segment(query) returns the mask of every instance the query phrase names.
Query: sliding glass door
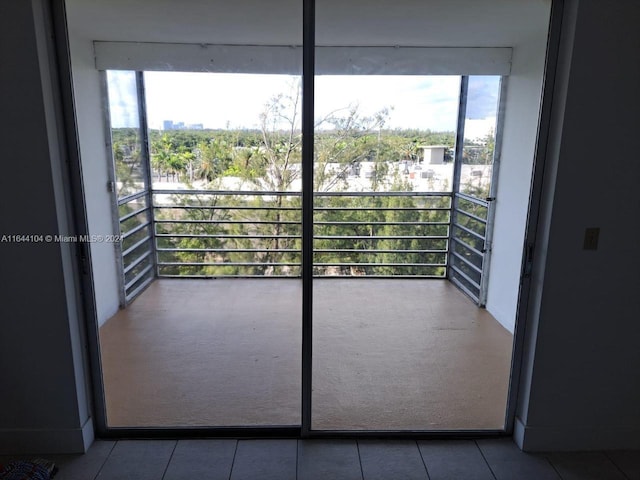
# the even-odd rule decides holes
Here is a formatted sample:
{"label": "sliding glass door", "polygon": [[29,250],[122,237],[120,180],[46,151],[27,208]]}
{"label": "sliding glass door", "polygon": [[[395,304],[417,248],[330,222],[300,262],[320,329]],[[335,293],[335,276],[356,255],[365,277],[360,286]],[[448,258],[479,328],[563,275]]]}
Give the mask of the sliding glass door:
{"label": "sliding glass door", "polygon": [[[422,2],[345,3],[317,0],[316,11],[313,230],[313,335],[311,431],[441,431],[503,428],[510,363],[511,339],[495,320],[446,279],[460,285],[461,262],[471,262],[458,252],[459,242],[473,222],[490,223],[488,212],[479,220],[463,209],[464,188],[489,189],[494,148],[500,74],[507,72],[509,66],[482,60],[492,52],[432,48],[424,43],[433,14]],[[473,73],[497,73],[495,77],[477,77]],[[479,193],[473,199],[489,204]]]}
{"label": "sliding glass door", "polygon": [[143,0],[134,0],[113,8],[108,1],[67,0],[78,73],[76,89],[81,103],[91,97],[102,75],[104,100],[80,105],[85,117],[98,122],[107,111],[105,142],[90,135],[83,148],[108,145],[108,169],[86,168],[93,184],[111,188],[118,278],[113,280],[100,262],[113,261],[109,252],[94,257],[94,270],[103,285],[117,285],[120,302],[99,292],[97,370],[103,375],[104,428],[268,428],[313,433],[503,430],[513,339],[503,316],[499,322],[485,310],[494,223],[506,77],[511,73],[513,49],[488,45],[514,45],[519,36],[500,28],[507,18],[524,28],[533,9],[490,2],[445,3],[416,1],[321,0],[227,3],[217,0],[167,4],[153,12]]}
{"label": "sliding glass door", "polygon": [[[301,338],[302,334],[301,237],[301,39],[298,33],[302,14],[300,2],[284,1],[278,5],[289,14],[272,18],[263,6],[261,28],[251,45],[243,45],[251,20],[244,20],[241,9],[224,4],[224,17],[234,17],[238,31],[228,30],[216,45],[102,42],[96,46],[98,68],[105,69],[105,92],[110,114],[107,132],[115,174],[113,181],[116,224],[122,227],[117,260],[121,263],[121,310],[104,320],[98,330],[104,384],[106,423],[109,428],[214,428],[299,427],[301,420]],[[222,13],[213,5],[201,5],[201,14],[216,19]],[[172,62],[157,66],[152,58],[178,51]],[[281,32],[290,32],[287,43],[298,47],[274,46],[284,43]],[[122,49],[137,49],[139,56],[122,55]]]}

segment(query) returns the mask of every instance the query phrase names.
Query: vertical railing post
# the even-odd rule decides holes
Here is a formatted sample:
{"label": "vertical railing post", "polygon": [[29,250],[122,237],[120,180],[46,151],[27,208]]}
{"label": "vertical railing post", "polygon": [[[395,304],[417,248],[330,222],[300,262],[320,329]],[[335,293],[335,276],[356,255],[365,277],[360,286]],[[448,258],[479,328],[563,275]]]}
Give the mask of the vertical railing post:
{"label": "vertical railing post", "polygon": [[141,162],[144,172],[144,180],[148,212],[150,244],[149,249],[151,252],[150,258],[153,265],[154,276],[158,278],[158,269],[157,265],[158,261],[156,247],[156,238],[155,234],[156,230],[152,186],[152,179],[148,129],[144,80],[144,73],[141,71],[136,71],[136,82],[138,98],[139,120],[141,136]]}
{"label": "vertical railing post", "polygon": [[486,199],[488,203],[487,210],[487,222],[485,230],[485,239],[484,254],[482,266],[481,283],[479,294],[479,305],[485,307],[487,299],[490,263],[493,238],[496,202],[501,154],[501,146],[503,137],[506,96],[508,80],[508,76],[503,76],[501,79],[498,108],[498,113],[496,121],[496,129],[494,143],[494,150],[492,162],[492,170],[490,182],[490,191]]}
{"label": "vertical railing post", "polygon": [[455,146],[453,175],[449,228],[449,238],[447,242],[447,278],[451,279],[451,270],[450,266],[452,262],[452,243],[454,236],[454,221],[457,202],[457,195],[460,189],[460,182],[464,145],[464,131],[466,115],[466,109],[468,89],[468,76],[461,76],[459,103]]}

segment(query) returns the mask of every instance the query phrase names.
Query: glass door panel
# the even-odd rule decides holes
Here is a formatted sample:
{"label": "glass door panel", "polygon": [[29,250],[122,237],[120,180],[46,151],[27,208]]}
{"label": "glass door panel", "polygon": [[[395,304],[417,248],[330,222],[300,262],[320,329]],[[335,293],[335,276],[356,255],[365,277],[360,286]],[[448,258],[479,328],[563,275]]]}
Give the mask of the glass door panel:
{"label": "glass door panel", "polygon": [[[449,268],[455,147],[460,107],[469,97],[459,95],[468,64],[451,61],[447,54],[461,54],[418,46],[426,31],[408,26],[432,25],[434,12],[423,2],[387,2],[385,6],[317,1],[315,96],[313,344],[311,430],[328,431],[413,431],[501,429],[504,423],[507,378],[501,373],[509,371],[511,339],[495,320],[446,280]],[[489,185],[490,168],[483,165],[479,186]],[[485,143],[468,143],[479,148]]]}
{"label": "glass door panel", "polygon": [[[301,425],[301,140],[301,3],[286,0],[265,6],[255,6],[249,14],[243,6],[200,4],[202,43],[159,44],[142,42],[133,46],[138,72],[108,70],[113,156],[118,174],[126,171],[128,177],[115,183],[122,195],[136,195],[144,182],[144,195],[131,198],[127,228],[135,231],[130,242],[137,242],[143,233],[151,238],[151,284],[137,298],[100,326],[99,335],[108,427],[151,428],[196,427],[288,427]],[[116,42],[98,49],[98,64],[119,63],[122,55],[109,57],[109,52],[127,45]],[[177,3],[173,15],[165,15],[167,29],[154,25],[154,31],[176,31],[183,16]],[[115,123],[116,118],[133,119],[135,125]],[[146,223],[143,227],[136,209],[144,210]],[[127,245],[123,245],[122,257],[128,269]],[[137,157],[138,150],[148,150],[148,156]],[[146,259],[131,269],[143,268]],[[259,16],[260,30],[254,29]]]}

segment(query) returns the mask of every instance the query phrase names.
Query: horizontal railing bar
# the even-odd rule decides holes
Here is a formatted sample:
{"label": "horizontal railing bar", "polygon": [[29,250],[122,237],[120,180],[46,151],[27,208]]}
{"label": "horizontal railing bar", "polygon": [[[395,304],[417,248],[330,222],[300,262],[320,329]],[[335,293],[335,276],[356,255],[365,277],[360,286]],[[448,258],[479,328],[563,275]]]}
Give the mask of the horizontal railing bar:
{"label": "horizontal railing bar", "polygon": [[315,221],[313,225],[373,225],[384,226],[388,225],[405,226],[446,226],[450,225],[450,222],[389,222],[375,221],[367,222],[357,221],[359,222],[337,221],[333,222],[329,221],[326,222],[322,221]]}
{"label": "horizontal railing bar", "polygon": [[147,221],[122,234],[122,239],[125,239],[145,228],[151,225],[151,221]]}
{"label": "horizontal railing bar", "polygon": [[257,221],[245,220],[241,221],[227,220],[155,220],[155,224],[246,224],[250,225],[255,224],[272,224],[301,225],[301,221]]}
{"label": "horizontal railing bar", "polygon": [[[199,210],[266,210],[271,211],[275,210],[284,211],[301,211],[301,207],[282,207],[260,206],[246,206],[210,205],[154,205],[153,209],[170,209]],[[364,207],[314,207],[314,212],[339,211],[410,211],[423,212],[450,211],[451,207]]]}
{"label": "horizontal railing bar", "polygon": [[[284,211],[301,211],[301,207],[282,207],[260,206],[243,206],[213,205],[154,205],[153,209],[170,209],[199,210],[266,210],[271,211],[275,210]],[[450,211],[451,207],[428,207],[423,207],[314,207],[314,212],[337,211],[415,211],[419,212],[444,211]]]}
{"label": "horizontal railing bar", "polygon": [[313,196],[316,197],[393,197],[391,196],[400,197],[451,197],[453,192],[413,192],[391,191],[385,192],[377,191],[375,192],[314,192]]}
{"label": "horizontal railing bar", "polygon": [[125,291],[129,290],[132,286],[136,284],[143,276],[153,269],[153,265],[148,265],[150,266],[145,267],[142,271],[138,273],[135,278],[125,285]]}
{"label": "horizontal railing bar", "polygon": [[176,194],[185,195],[209,195],[232,196],[271,196],[269,195],[278,196],[302,196],[301,192],[291,191],[292,192],[276,191],[249,191],[215,190],[183,190],[161,189],[154,189],[150,191],[154,195],[172,195]]}
{"label": "horizontal railing bar", "polygon": [[[452,206],[450,201],[434,202],[420,201],[419,198],[453,198],[454,194],[449,192],[314,192],[313,196],[318,199],[314,208],[317,227],[328,226],[452,226],[451,221],[324,221],[325,212],[448,212],[445,217],[451,219]],[[276,206],[274,198],[291,197],[301,197],[301,192],[192,190],[166,190],[151,190],[158,204],[127,214],[123,219],[131,218],[151,208],[153,213],[160,210],[243,211],[301,212],[300,206]],[[198,278],[291,278],[293,275],[237,275],[215,274],[189,275],[162,275],[161,270],[171,267],[292,267],[297,276],[301,264],[289,262],[163,262],[157,264],[159,277]],[[345,206],[335,207],[323,205],[322,199],[333,197],[406,197],[416,199],[417,205],[409,207],[358,206],[352,207]],[[314,249],[313,253],[317,258],[329,254],[355,255],[396,254],[395,259],[403,259],[402,255],[416,254],[427,255],[447,255],[449,251],[446,243],[442,249],[409,249],[405,250],[383,249],[362,250],[358,249],[324,248]],[[292,254],[296,261],[301,253],[301,249],[239,248],[156,248],[156,253],[210,253],[221,254],[244,253],[248,254],[269,253],[276,255]],[[165,239],[238,239],[255,240],[266,239],[299,240],[302,235],[230,234],[219,234],[156,233],[156,243]],[[318,235],[313,238],[319,241],[371,241],[390,240],[449,241],[449,235]],[[154,223],[169,225],[189,225],[301,225],[299,220],[248,220],[246,216],[241,220],[235,221],[228,219],[218,220],[206,220],[188,219],[183,220],[161,219]],[[334,267],[387,267],[400,269],[410,267],[447,269],[447,262],[437,263],[361,263],[338,261],[334,262],[318,262],[314,266],[319,268]],[[267,199],[265,206],[248,205],[249,201],[238,201],[241,205],[231,205],[223,200],[232,196],[261,197],[274,197],[273,202]],[[443,278],[443,275],[366,275],[366,278]],[[175,205],[156,197],[162,195],[175,195],[183,198],[187,205]],[[197,205],[213,196],[220,196],[222,205]],[[125,270],[129,272],[153,252],[147,251],[140,256]],[[125,251],[122,256],[129,254],[152,237],[146,237]],[[484,205],[484,201],[455,193],[456,198]],[[155,222],[145,222],[131,230],[127,235],[139,232]],[[325,278],[357,278],[361,275],[313,275]],[[459,209],[461,214],[478,221],[486,223],[481,217]],[[482,236],[458,224],[452,223],[463,231],[483,240]],[[482,254],[462,240],[453,239],[474,253]],[[454,252],[455,256],[474,268],[462,255]],[[147,192],[131,195],[131,200],[144,196]],[[447,206],[428,206],[421,203],[441,203]],[[149,266],[143,271],[144,275],[153,267]],[[443,257],[429,257],[439,259]]]}
{"label": "horizontal railing bar", "polygon": [[478,267],[458,253],[459,252],[451,251],[452,255],[457,258],[464,262],[467,265],[476,271],[477,273],[482,274],[482,269]]}
{"label": "horizontal railing bar", "polygon": [[382,249],[368,249],[364,250],[360,249],[314,249],[314,253],[318,254],[329,253],[348,253],[369,254],[386,253],[409,254],[447,254],[448,250],[433,249],[419,250],[404,250]]}
{"label": "horizontal railing bar", "polygon": [[475,301],[475,302],[479,302],[479,296],[474,293],[466,286],[464,284],[454,277],[452,277],[451,280],[454,283]]}
{"label": "horizontal railing bar", "polygon": [[153,209],[177,209],[192,210],[196,209],[203,210],[267,210],[290,211],[301,211],[301,207],[282,207],[248,206],[230,206],[204,205],[200,206],[196,205],[154,205]]}
{"label": "horizontal railing bar", "polygon": [[187,274],[183,275],[179,274],[159,274],[158,277],[161,278],[183,278],[190,279],[188,278],[209,279],[233,278],[242,279],[256,278],[263,279],[272,278],[283,279],[281,278],[299,279],[301,275],[238,275],[216,274],[200,274],[202,275]]}
{"label": "horizontal railing bar", "polygon": [[360,279],[370,279],[374,278],[379,279],[399,279],[397,278],[406,279],[446,279],[446,275],[426,275],[422,274],[412,275],[401,274],[397,275],[322,275],[314,274],[312,278],[333,279],[345,278]]}
{"label": "horizontal railing bar", "polygon": [[152,275],[151,277],[147,278],[144,282],[137,287],[131,292],[125,295],[125,301],[127,304],[130,300],[134,298],[151,283],[153,282],[154,278]]}
{"label": "horizontal railing bar", "polygon": [[456,209],[455,212],[463,215],[467,217],[471,218],[484,224],[486,224],[487,220],[475,215],[460,209]]}
{"label": "horizontal railing bar", "polygon": [[207,267],[211,266],[214,267],[237,266],[257,266],[255,267],[264,266],[300,266],[300,263],[261,262],[221,262],[217,263],[213,262],[158,262],[157,265],[162,267],[171,266],[178,266],[193,267],[198,266]]}
{"label": "horizontal railing bar", "polygon": [[378,235],[370,236],[329,236],[320,235],[318,236],[314,236],[314,240],[448,240],[449,236],[437,236],[433,235],[429,236],[376,236]]}
{"label": "horizontal railing bar", "polygon": [[[231,275],[209,274],[195,275],[191,274],[185,275],[179,275],[162,273],[157,276],[160,278],[206,278],[210,279],[229,278],[258,278],[262,279],[277,278],[286,278],[294,280],[299,280],[301,275]],[[321,278],[324,280],[330,280],[336,278],[348,278],[359,279],[363,278],[372,279],[370,278],[387,279],[399,278],[406,279],[423,279],[427,278],[441,280],[446,280],[447,276],[443,274],[441,275],[322,275],[314,274],[312,278]]]}
{"label": "horizontal railing bar", "polygon": [[183,249],[179,248],[156,248],[156,252],[174,252],[197,253],[264,253],[268,252],[279,253],[301,253],[301,249],[269,249],[265,248],[261,249],[253,249],[215,248],[187,248]]}
{"label": "horizontal railing bar", "polygon": [[142,191],[132,194],[130,194],[124,197],[119,198],[117,202],[118,206],[120,206],[129,202],[145,196],[149,193],[146,189]]}
{"label": "horizontal railing bar", "polygon": [[[169,253],[173,252],[198,253],[264,253],[268,252],[279,253],[301,253],[301,249],[254,249],[216,248],[157,248],[156,251],[160,253],[165,252]],[[381,253],[406,254],[447,254],[448,250],[436,249],[410,250],[375,249],[314,249],[314,254],[339,253],[376,254]]]}
{"label": "horizontal railing bar", "polygon": [[[278,196],[301,196],[303,192],[297,191],[270,191],[264,190],[260,191],[248,190],[203,190],[163,189],[153,189],[149,192],[155,195],[209,195],[232,196],[267,196],[271,195]],[[339,192],[313,192],[313,197],[332,197],[336,196],[351,197],[384,197],[388,196],[411,197],[452,197],[452,192],[419,192],[411,191],[405,192],[399,191],[379,192],[345,192],[341,191]]]}
{"label": "horizontal railing bar", "polygon": [[489,202],[485,200],[475,197],[459,192],[458,191],[455,195],[456,198],[459,198],[484,207],[488,207]]}
{"label": "horizontal railing bar", "polygon": [[324,263],[314,263],[314,267],[342,266],[365,267],[433,267],[446,267],[448,264],[438,263],[374,263],[342,262],[330,262]]}
{"label": "horizontal railing bar", "polygon": [[279,239],[299,239],[302,237],[299,235],[239,235],[215,234],[171,234],[157,233],[155,238],[225,238],[233,238],[256,239],[278,238]]}
{"label": "horizontal railing bar", "polygon": [[474,236],[479,239],[483,241],[485,240],[485,236],[470,229],[455,222],[453,222],[452,225],[453,227],[458,228],[463,231]]}
{"label": "horizontal railing bar", "polygon": [[150,256],[152,252],[151,250],[147,250],[142,254],[135,260],[127,266],[124,269],[123,273],[126,274],[142,262],[148,257]]}
{"label": "horizontal railing bar", "polygon": [[468,244],[462,240],[458,238],[452,236],[452,240],[460,244],[464,247],[484,258],[484,253]]}
{"label": "horizontal railing bar", "polygon": [[456,272],[456,274],[460,275],[463,278],[477,288],[480,289],[480,285],[472,279],[459,268],[454,265],[449,265],[449,268]]}
{"label": "horizontal railing bar", "polygon": [[145,207],[130,213],[122,217],[120,217],[119,222],[121,223],[146,211],[149,210],[149,206],[145,206]]}
{"label": "horizontal railing bar", "polygon": [[122,253],[123,258],[129,254],[134,251],[146,242],[151,241],[151,236],[147,236],[137,242]]}
{"label": "horizontal railing bar", "polygon": [[314,211],[383,211],[449,211],[452,209],[449,207],[314,207]]}

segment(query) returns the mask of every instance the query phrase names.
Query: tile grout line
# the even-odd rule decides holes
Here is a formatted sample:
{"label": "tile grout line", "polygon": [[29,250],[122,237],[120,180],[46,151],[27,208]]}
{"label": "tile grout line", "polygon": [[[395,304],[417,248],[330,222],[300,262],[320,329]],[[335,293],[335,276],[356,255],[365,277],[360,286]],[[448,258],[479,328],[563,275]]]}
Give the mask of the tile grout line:
{"label": "tile grout line", "polygon": [[560,480],[563,480],[563,478],[561,474],[551,460],[546,454],[544,457],[545,459],[557,475]]}
{"label": "tile grout line", "polygon": [[480,453],[494,479],[498,480],[496,475],[493,469],[489,463],[481,448],[477,441],[478,440],[473,440],[474,443],[476,447]]}
{"label": "tile grout line", "polygon": [[421,451],[420,446],[417,441],[414,441],[418,449],[419,455],[421,459],[423,466],[424,466],[427,477],[428,480],[432,479],[431,478],[429,471]]}
{"label": "tile grout line", "polygon": [[161,480],[164,480],[164,478],[168,470],[170,464],[173,458],[175,451],[177,448],[179,440],[176,440],[170,456],[166,466],[165,467],[165,468],[162,475]]}
{"label": "tile grout line", "polygon": [[236,439],[236,443],[232,460],[232,462],[229,475],[229,480],[231,480],[232,475],[236,457],[238,449],[239,441],[240,440]]}
{"label": "tile grout line", "polygon": [[105,459],[100,466],[100,467],[94,477],[94,480],[97,479],[111,455],[116,446],[118,442],[119,441],[115,441],[110,449],[108,454]]}
{"label": "tile grout line", "polygon": [[360,453],[359,442],[360,441],[356,440],[356,446],[358,455],[359,465],[360,465],[361,479],[364,480],[364,475],[361,457]]}
{"label": "tile grout line", "polygon": [[296,439],[296,454],[295,473],[295,479],[298,480],[298,476],[299,460],[299,445],[300,439]]}
{"label": "tile grout line", "polygon": [[622,475],[626,480],[630,480],[630,477],[626,475],[625,471],[614,461],[606,451],[602,451],[603,455],[609,460]]}

